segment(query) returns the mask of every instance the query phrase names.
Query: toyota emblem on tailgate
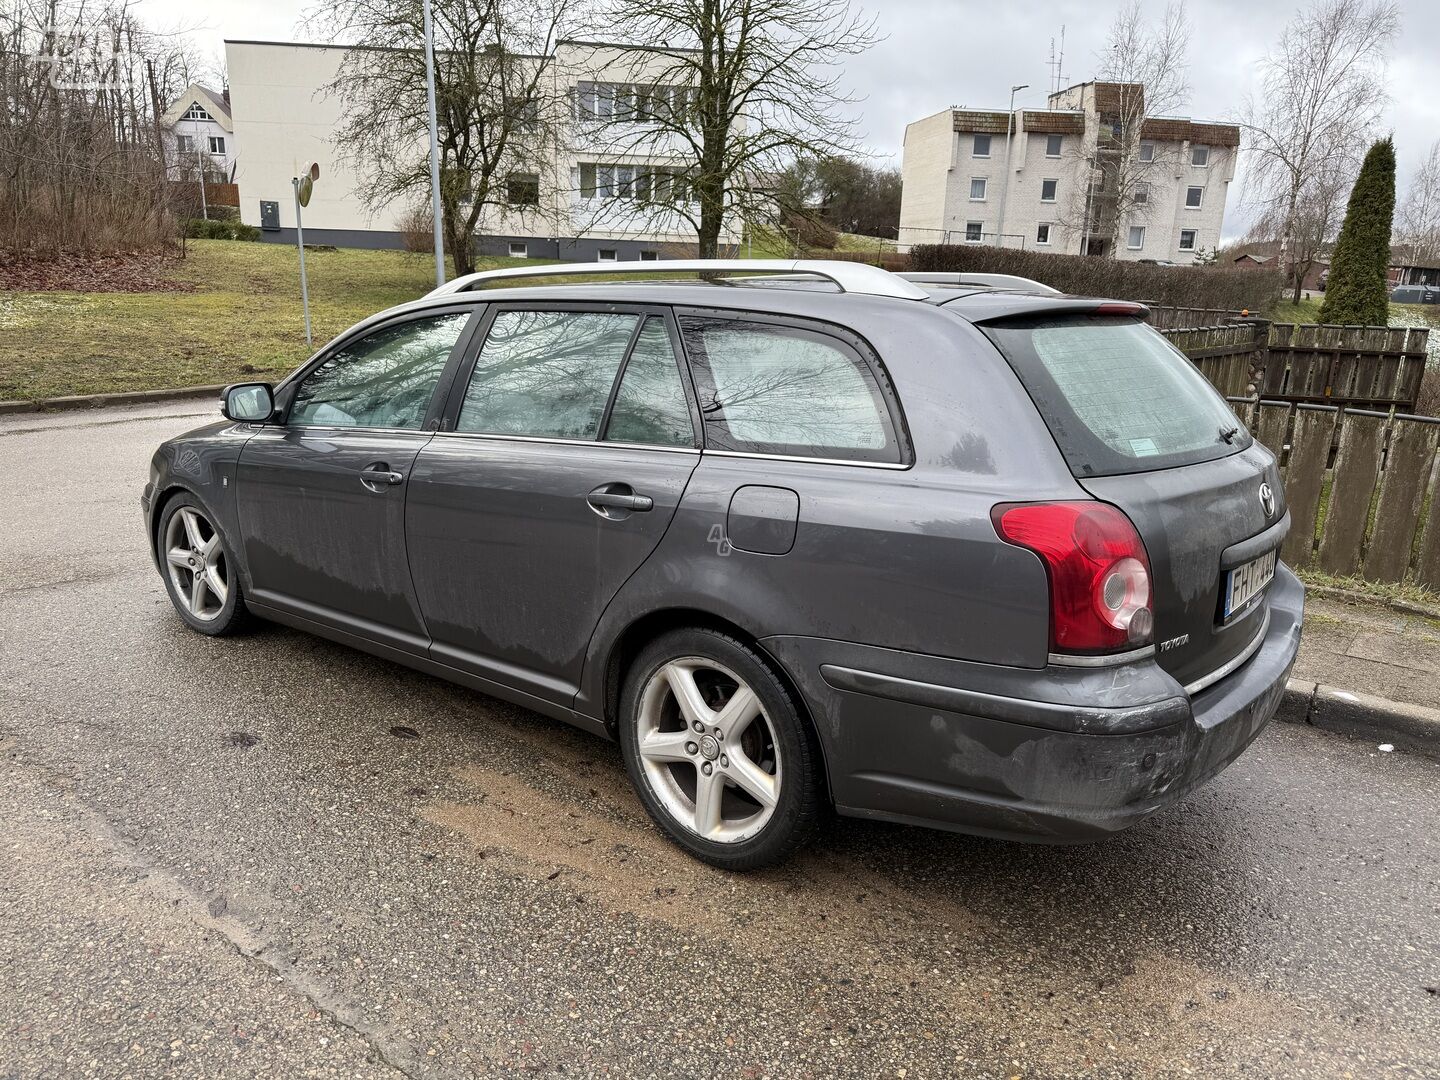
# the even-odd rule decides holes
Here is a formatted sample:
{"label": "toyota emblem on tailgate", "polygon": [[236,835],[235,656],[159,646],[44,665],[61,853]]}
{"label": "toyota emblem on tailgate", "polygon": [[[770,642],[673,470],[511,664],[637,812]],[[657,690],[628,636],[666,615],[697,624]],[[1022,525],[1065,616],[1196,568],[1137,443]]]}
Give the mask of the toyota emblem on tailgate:
{"label": "toyota emblem on tailgate", "polygon": [[1275,505],[1275,500],[1273,490],[1268,483],[1262,483],[1259,489],[1259,497],[1262,507],[1267,518],[1274,513]]}

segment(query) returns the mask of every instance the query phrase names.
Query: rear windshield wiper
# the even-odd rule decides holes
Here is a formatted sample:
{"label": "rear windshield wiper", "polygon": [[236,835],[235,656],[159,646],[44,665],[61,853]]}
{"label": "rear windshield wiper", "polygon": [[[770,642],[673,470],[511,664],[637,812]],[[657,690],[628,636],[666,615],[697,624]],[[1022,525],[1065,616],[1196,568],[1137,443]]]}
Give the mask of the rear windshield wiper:
{"label": "rear windshield wiper", "polygon": [[1219,429],[1219,438],[1227,444],[1231,444],[1241,429],[1237,426],[1226,428]]}

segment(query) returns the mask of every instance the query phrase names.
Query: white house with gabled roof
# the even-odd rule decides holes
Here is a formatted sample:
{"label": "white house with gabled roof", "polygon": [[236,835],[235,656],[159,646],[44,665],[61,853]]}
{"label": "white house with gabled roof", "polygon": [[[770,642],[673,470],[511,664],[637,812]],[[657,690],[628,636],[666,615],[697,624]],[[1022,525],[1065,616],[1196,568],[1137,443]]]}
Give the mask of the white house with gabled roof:
{"label": "white house with gabled roof", "polygon": [[209,183],[233,183],[237,156],[233,120],[227,92],[218,92],[195,82],[188,86],[173,102],[163,115],[167,160],[172,180],[195,180],[202,168]]}

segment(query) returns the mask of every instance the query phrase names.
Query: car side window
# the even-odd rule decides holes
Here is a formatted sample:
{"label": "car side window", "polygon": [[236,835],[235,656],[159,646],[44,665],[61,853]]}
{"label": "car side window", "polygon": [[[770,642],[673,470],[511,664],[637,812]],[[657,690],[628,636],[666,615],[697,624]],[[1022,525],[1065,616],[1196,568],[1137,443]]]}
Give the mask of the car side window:
{"label": "car side window", "polygon": [[688,316],[681,319],[682,332],[695,380],[707,448],[748,452],[898,464],[901,459],[900,446],[884,396],[869,365],[855,347],[837,337],[802,326],[707,316]]}
{"label": "car side window", "polygon": [[497,313],[479,354],[457,420],[455,431],[593,440],[597,437],[615,379],[641,318],[638,314],[582,311],[505,310]]}
{"label": "car side window", "polygon": [[467,312],[456,312],[390,324],[343,346],[302,379],[290,407],[289,423],[300,426],[355,427],[403,429],[421,429],[440,376],[471,314]]}
{"label": "car side window", "polygon": [[646,320],[626,362],[605,432],[605,440],[649,445],[694,447],[695,443],[692,419],[678,363],[665,322],[662,318],[653,316]]}

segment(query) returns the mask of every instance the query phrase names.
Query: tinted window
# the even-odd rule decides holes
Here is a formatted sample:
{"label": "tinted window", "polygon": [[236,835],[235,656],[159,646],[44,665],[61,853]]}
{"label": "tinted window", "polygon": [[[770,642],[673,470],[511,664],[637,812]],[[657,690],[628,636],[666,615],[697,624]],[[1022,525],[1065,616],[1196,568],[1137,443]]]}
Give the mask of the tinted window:
{"label": "tinted window", "polygon": [[1023,320],[983,327],[1021,378],[1076,476],[1108,475],[1156,470],[1225,456],[1248,446],[1251,440],[1226,402],[1185,356],[1150,326],[1130,318],[1097,316],[1048,320]]}
{"label": "tinted window", "polygon": [[640,318],[633,314],[512,310],[497,313],[478,358],[456,423],[456,431],[588,439],[596,438],[615,378]]}
{"label": "tinted window", "polygon": [[605,440],[655,445],[694,446],[692,420],[679,369],[666,326],[662,319],[653,317],[647,320],[626,363],[605,433]]}
{"label": "tinted window", "polygon": [[290,422],[299,425],[420,429],[437,382],[470,314],[462,312],[408,321],[387,326],[344,346],[303,379],[290,408]]}
{"label": "tinted window", "polygon": [[804,328],[716,318],[690,317],[681,321],[699,398],[707,447],[718,449],[868,461],[899,462],[900,453],[890,415],[871,369],[856,350],[842,340]]}

